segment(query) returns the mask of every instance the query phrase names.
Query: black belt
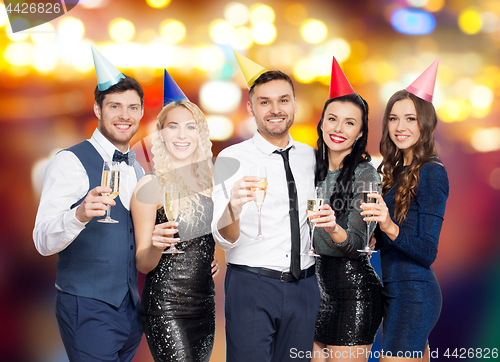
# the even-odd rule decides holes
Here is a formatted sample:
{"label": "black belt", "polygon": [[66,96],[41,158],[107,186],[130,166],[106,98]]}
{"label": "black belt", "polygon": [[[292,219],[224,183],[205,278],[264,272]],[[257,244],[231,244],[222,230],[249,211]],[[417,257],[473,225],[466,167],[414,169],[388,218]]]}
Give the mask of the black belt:
{"label": "black belt", "polygon": [[251,273],[256,274],[263,276],[280,280],[282,282],[293,282],[297,280],[307,278],[315,274],[315,265],[313,265],[307,269],[302,270],[298,279],[295,278],[291,273],[287,272],[282,272],[270,269],[259,267],[252,267],[244,265],[234,264],[228,263],[229,266],[246,271]]}

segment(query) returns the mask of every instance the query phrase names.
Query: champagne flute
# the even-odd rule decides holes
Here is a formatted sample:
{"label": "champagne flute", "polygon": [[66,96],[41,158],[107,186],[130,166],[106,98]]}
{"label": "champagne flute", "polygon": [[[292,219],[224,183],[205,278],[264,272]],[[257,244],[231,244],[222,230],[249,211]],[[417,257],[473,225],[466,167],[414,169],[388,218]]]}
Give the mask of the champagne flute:
{"label": "champagne flute", "polygon": [[[180,189],[178,185],[165,185],[164,190],[164,210],[168,221],[176,221],[180,216]],[[161,253],[166,254],[181,254],[185,251],[179,250],[173,245]],[[175,234],[174,237],[177,235],[179,234]]]}
{"label": "champagne flute", "polygon": [[[107,193],[100,194],[111,199],[115,199],[119,195],[120,175],[120,162],[104,161],[101,182],[101,186],[111,188],[111,192]],[[96,221],[104,223],[118,223],[119,221],[110,218],[110,210],[111,206],[107,204],[107,210],[105,219],[99,219]]]}
{"label": "champagne flute", "polygon": [[250,176],[258,177],[260,178],[258,187],[252,187],[251,189],[254,193],[255,200],[255,204],[257,208],[258,214],[258,235],[253,239],[258,240],[263,240],[266,238],[262,235],[261,226],[261,209],[266,195],[267,185],[267,171],[265,167],[260,166],[250,167]]}
{"label": "champagne flute", "polygon": [[[377,199],[372,197],[368,197],[369,194],[378,194],[378,183],[373,181],[369,181],[364,183],[362,194],[363,194],[363,203],[377,203]],[[357,251],[367,253],[372,252],[376,252],[369,247],[370,237],[370,229],[371,221],[366,221],[367,225],[366,244],[365,248]],[[370,217],[374,215],[365,215],[365,217]]]}
{"label": "champagne flute", "polygon": [[315,251],[313,245],[313,240],[314,232],[316,225],[312,220],[319,217],[318,215],[313,215],[313,213],[319,211],[321,206],[324,204],[324,187],[315,187],[314,191],[312,191],[308,198],[307,205],[307,211],[309,219],[311,225],[311,229],[310,246],[308,251],[300,254],[304,255],[315,256],[315,257],[319,256]]}

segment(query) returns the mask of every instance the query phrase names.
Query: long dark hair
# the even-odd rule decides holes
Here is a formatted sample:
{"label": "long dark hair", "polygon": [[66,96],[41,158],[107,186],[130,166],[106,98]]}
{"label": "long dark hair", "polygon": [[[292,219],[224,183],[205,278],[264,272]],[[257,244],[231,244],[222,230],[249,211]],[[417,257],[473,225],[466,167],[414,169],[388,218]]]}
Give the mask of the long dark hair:
{"label": "long dark hair", "polygon": [[[398,187],[395,193],[395,215],[392,216],[400,223],[403,222],[409,209],[411,200],[416,194],[415,190],[418,184],[419,176],[419,171],[423,164],[433,158],[437,158],[437,154],[434,141],[434,135],[437,124],[437,116],[433,104],[424,100],[405,90],[402,90],[395,93],[389,100],[384,112],[382,136],[380,144],[380,151],[383,158],[378,170],[383,176],[382,186],[384,195],[397,183]],[[405,99],[410,99],[414,103],[416,112],[417,120],[420,132],[420,138],[411,148],[413,157],[410,165],[398,176],[399,170],[404,164],[403,152],[399,150],[390,138],[388,127],[391,112],[395,103]],[[442,163],[435,161],[431,161],[440,164]]]}
{"label": "long dark hair", "polygon": [[368,134],[368,104],[362,97],[355,93],[331,99],[325,103],[321,118],[317,126],[317,133],[318,135],[316,157],[315,182],[316,185],[325,180],[329,167],[328,147],[323,139],[323,133],[321,128],[326,110],[330,103],[335,102],[348,102],[357,106],[362,112],[362,124],[361,128],[362,136],[355,142],[354,146],[349,154],[345,156],[341,163],[341,169],[340,174],[333,187],[333,192],[330,198],[330,205],[336,213],[337,217],[346,214],[349,208],[349,203],[353,197],[353,192],[354,172],[357,166],[361,163],[370,161],[371,157],[366,150]]}

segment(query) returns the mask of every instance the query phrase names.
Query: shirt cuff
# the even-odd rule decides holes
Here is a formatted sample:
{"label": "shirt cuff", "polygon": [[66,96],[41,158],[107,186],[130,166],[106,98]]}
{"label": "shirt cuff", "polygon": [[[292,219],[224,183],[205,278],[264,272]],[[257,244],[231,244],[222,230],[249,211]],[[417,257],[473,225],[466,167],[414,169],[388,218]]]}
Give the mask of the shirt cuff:
{"label": "shirt cuff", "polygon": [[236,246],[236,245],[239,241],[242,238],[238,237],[237,241],[231,242],[230,242],[223,238],[220,233],[218,229],[214,228],[213,232],[213,236],[217,244],[222,250],[226,251],[231,249]]}
{"label": "shirt cuff", "polygon": [[82,222],[77,219],[76,214],[77,207],[75,207],[65,214],[64,217],[63,223],[66,233],[66,234],[72,241],[84,228],[85,230],[86,224],[89,222]]}

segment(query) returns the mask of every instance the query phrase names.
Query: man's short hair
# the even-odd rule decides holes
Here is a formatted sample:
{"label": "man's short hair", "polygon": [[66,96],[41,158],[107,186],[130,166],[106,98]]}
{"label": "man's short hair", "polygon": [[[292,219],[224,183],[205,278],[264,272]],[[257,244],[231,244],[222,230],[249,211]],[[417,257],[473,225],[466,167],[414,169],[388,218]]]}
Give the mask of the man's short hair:
{"label": "man's short hair", "polygon": [[271,70],[273,71],[268,71],[264,73],[259,76],[251,87],[249,91],[249,95],[250,101],[255,88],[260,85],[276,80],[283,80],[287,81],[290,85],[292,89],[292,96],[294,96],[294,87],[292,81],[288,75],[278,70]]}
{"label": "man's short hair", "polygon": [[94,92],[95,101],[99,106],[102,110],[103,101],[106,95],[116,93],[121,93],[125,92],[129,90],[135,90],[139,96],[141,103],[142,108],[144,104],[144,93],[139,83],[133,78],[125,75],[125,78],[123,78],[116,84],[104,91],[100,91],[97,85]]}

